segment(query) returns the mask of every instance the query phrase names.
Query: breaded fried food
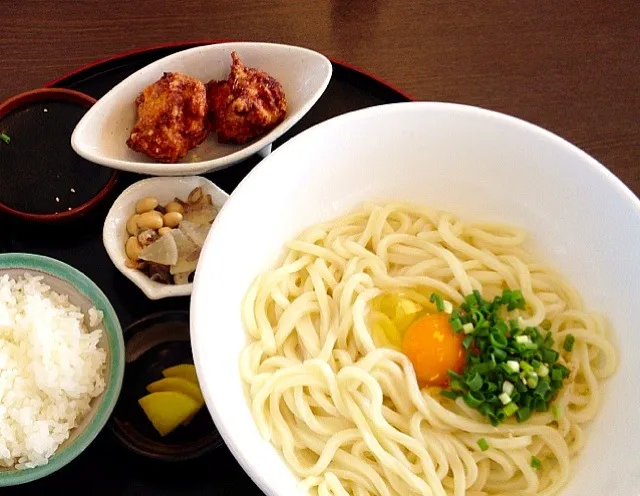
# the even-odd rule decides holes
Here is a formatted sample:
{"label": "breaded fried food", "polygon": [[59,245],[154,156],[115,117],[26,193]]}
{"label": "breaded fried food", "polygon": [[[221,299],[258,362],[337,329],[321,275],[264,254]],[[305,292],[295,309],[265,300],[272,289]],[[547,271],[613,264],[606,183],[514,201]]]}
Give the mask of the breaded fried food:
{"label": "breaded fried food", "polygon": [[200,81],[181,73],[164,73],[161,79],[146,88],[135,100],[137,107],[137,121],[126,144],[132,149],[145,154],[161,162],[175,162],[184,157],[190,150],[204,141],[210,129],[210,123],[207,117],[208,110],[205,84]]}
{"label": "breaded fried food", "polygon": [[287,106],[284,90],[278,81],[266,73],[255,69],[246,67],[235,52],[232,52],[232,60],[231,73],[226,81],[210,81],[207,85],[207,90],[210,114],[214,129],[218,134],[218,141],[222,143],[242,144],[271,130],[285,118]]}

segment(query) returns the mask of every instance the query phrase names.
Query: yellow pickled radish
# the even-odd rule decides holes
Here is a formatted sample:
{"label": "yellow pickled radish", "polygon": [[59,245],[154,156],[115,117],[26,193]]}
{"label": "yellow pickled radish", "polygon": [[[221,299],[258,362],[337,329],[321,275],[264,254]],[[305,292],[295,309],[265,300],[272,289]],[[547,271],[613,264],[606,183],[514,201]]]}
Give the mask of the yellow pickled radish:
{"label": "yellow pickled radish", "polygon": [[149,393],[168,391],[179,392],[185,394],[193,399],[201,406],[205,403],[202,394],[198,385],[189,380],[179,377],[166,377],[166,378],[156,381],[148,385],[146,388]]}
{"label": "yellow pickled radish", "polygon": [[198,384],[198,381],[195,366],[192,364],[185,363],[185,364],[176,365],[163,370],[162,373],[164,377],[179,377],[190,381],[195,384]]}
{"label": "yellow pickled radish", "polygon": [[200,406],[195,400],[183,393],[170,391],[163,391],[149,394],[138,400],[146,415],[161,436],[165,436],[173,431],[181,424],[192,417],[199,410]]}

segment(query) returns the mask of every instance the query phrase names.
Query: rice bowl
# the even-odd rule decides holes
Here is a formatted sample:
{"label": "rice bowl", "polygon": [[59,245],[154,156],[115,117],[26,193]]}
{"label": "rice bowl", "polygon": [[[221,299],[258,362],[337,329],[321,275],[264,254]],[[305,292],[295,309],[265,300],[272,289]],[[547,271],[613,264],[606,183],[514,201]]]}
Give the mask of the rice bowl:
{"label": "rice bowl", "polygon": [[2,366],[0,374],[0,486],[14,485],[37,479],[57,470],[68,463],[86,448],[104,426],[114,406],[122,384],[124,360],[121,331],[115,312],[102,292],[84,275],[63,263],[44,257],[22,254],[2,254],[0,258],[0,359]]}
{"label": "rice bowl", "polygon": [[102,321],[102,313],[93,307],[89,309],[89,332],[84,323],[84,316],[79,308],[70,304],[67,297],[54,292],[42,282],[44,276],[33,276],[26,272],[22,278],[12,279],[6,274],[0,280],[0,380],[0,466],[19,469],[26,469],[45,464],[61,443],[68,438],[70,430],[76,426],[90,409],[90,401],[101,394],[105,386],[103,373],[106,359],[105,350],[96,347],[103,331],[98,327]]}

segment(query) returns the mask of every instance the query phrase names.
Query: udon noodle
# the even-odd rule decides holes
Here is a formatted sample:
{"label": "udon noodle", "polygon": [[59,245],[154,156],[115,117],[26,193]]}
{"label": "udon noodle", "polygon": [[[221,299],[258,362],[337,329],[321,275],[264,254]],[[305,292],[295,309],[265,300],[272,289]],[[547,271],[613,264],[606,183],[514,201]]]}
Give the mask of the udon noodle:
{"label": "udon noodle", "polygon": [[[585,310],[578,294],[562,277],[534,259],[525,248],[526,232],[499,224],[463,222],[452,215],[408,204],[367,205],[355,213],[310,228],[288,244],[276,268],[259,276],[246,295],[241,314],[251,340],[241,355],[240,370],[247,387],[251,411],[261,435],[275,446],[307,492],[321,496],[470,495],[558,494],[570,478],[573,460],[585,443],[584,425],[596,415],[600,402],[599,381],[613,374],[617,361],[603,317]],[[402,352],[376,346],[367,325],[368,303],[381,292],[401,289],[418,303],[435,291],[458,306],[473,289],[490,299],[506,288],[522,290],[528,307],[519,313],[524,325],[538,326],[548,318],[557,345],[570,332],[576,339],[571,353],[563,352],[560,360],[572,372],[554,401],[554,412],[535,413],[522,424],[511,420],[495,427],[463,401],[446,399],[432,389],[420,389],[411,363]],[[477,442],[483,437],[491,448],[482,452]],[[539,470],[531,466],[532,455],[543,461]]]}

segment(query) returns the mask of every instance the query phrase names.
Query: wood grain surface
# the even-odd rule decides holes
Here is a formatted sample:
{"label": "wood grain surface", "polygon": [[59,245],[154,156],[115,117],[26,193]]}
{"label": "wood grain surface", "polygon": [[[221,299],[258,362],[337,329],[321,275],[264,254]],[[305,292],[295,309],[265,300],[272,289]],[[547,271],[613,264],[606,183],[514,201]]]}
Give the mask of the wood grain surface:
{"label": "wood grain surface", "polygon": [[568,139],[601,161],[636,193],[640,195],[640,2],[636,0],[484,0],[480,1],[446,0],[368,0],[294,1],[222,0],[137,1],[129,0],[91,1],[0,0],[0,99],[41,85],[46,81],[92,61],[135,48],[183,40],[222,39],[280,42],[306,46],[364,69],[421,99],[461,102],[505,112],[536,123]]}

